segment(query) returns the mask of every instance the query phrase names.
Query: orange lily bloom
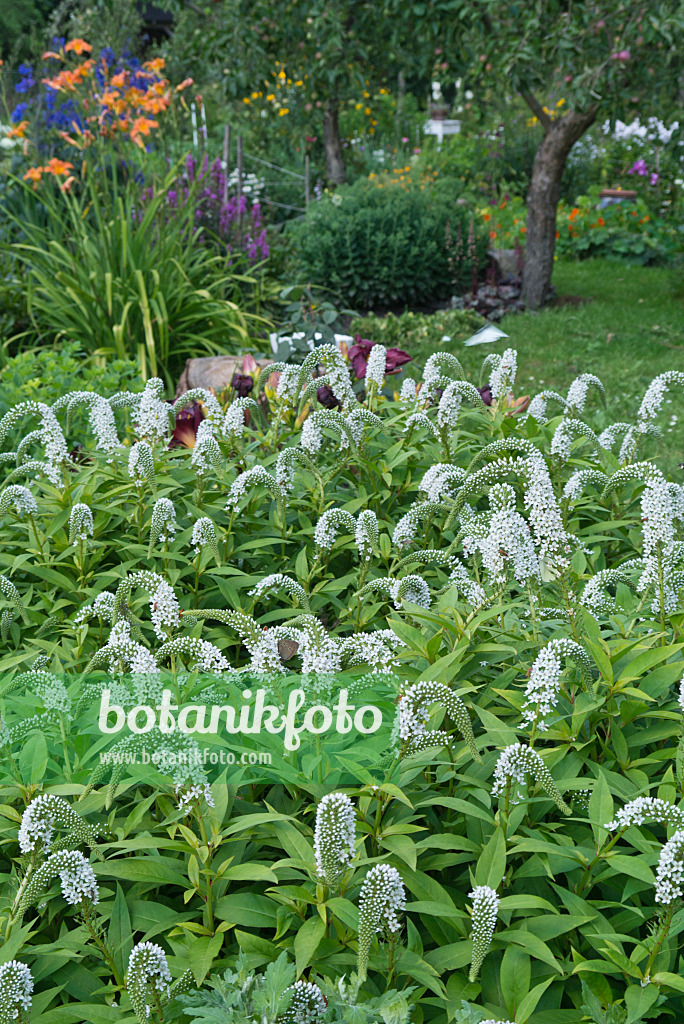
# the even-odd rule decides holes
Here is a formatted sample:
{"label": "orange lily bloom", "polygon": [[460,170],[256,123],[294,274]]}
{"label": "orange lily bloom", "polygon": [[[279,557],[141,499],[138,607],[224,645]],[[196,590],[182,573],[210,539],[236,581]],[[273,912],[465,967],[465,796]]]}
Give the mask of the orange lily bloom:
{"label": "orange lily bloom", "polygon": [[175,92],[180,92],[194,84],[194,80],[191,78],[187,78],[182,82],[175,87]]}
{"label": "orange lily bloom", "polygon": [[65,47],[65,53],[73,52],[79,55],[92,52],[92,46],[84,40],[77,38],[67,43]]}
{"label": "orange lily bloom", "polygon": [[65,192],[69,192],[73,184],[76,180],[75,176],[71,175],[59,186],[61,191]]}
{"label": "orange lily bloom", "polygon": [[43,171],[43,167],[34,167],[29,169],[23,176],[24,180],[33,182],[33,188],[36,189],[42,177]]}
{"label": "orange lily bloom", "polygon": [[23,120],[8,131],[7,136],[9,138],[24,138],[26,134],[26,130],[29,125],[29,120]]}
{"label": "orange lily bloom", "polygon": [[43,168],[44,172],[57,176],[66,175],[69,170],[73,170],[74,166],[71,162],[61,160],[55,157],[50,160],[47,165]]}
{"label": "orange lily bloom", "polygon": [[162,57],[158,57],[143,63],[143,67],[149,70],[154,72],[163,70],[165,66],[165,59]]}
{"label": "orange lily bloom", "polygon": [[63,58],[61,55],[52,51],[47,51],[42,54],[41,60],[51,59],[62,60]]}
{"label": "orange lily bloom", "polygon": [[149,118],[139,117],[134,120],[130,135],[131,140],[142,149],[144,149],[144,144],[142,140],[142,136],[149,136],[151,128],[158,128],[158,122]]}

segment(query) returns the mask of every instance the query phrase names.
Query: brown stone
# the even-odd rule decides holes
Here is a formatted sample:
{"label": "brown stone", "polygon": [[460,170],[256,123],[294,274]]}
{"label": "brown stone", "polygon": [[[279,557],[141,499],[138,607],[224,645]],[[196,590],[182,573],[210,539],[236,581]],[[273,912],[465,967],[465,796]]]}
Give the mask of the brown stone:
{"label": "brown stone", "polygon": [[[220,356],[202,357],[188,359],[177,385],[176,392],[176,398],[192,388],[203,388],[212,390],[219,395],[230,383],[242,364],[243,355],[218,355]],[[263,368],[272,363],[272,359],[259,359],[256,363]]]}

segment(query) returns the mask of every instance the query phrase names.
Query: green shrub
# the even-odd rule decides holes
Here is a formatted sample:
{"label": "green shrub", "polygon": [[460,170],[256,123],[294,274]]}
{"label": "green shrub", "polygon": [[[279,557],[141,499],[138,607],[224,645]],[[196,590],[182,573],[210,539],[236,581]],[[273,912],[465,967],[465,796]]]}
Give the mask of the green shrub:
{"label": "green shrub", "polygon": [[[417,306],[446,299],[470,285],[474,262],[479,268],[484,262],[485,241],[480,235],[468,251],[469,218],[467,211],[457,204],[458,194],[449,181],[432,185],[378,178],[360,180],[311,206],[305,219],[294,227],[300,266],[300,276],[341,293],[347,303],[360,310]],[[450,269],[449,234],[454,247],[460,245],[461,253]]]}
{"label": "green shrub", "polygon": [[[444,348],[451,350],[454,342],[464,341],[478,331],[484,324],[483,318],[477,313],[467,310],[445,310],[429,314],[408,312],[398,316],[391,313],[384,317],[370,316],[354,319],[351,324],[349,332],[385,346],[402,348],[414,357],[417,351],[430,353]],[[407,367],[409,374],[412,368]]]}

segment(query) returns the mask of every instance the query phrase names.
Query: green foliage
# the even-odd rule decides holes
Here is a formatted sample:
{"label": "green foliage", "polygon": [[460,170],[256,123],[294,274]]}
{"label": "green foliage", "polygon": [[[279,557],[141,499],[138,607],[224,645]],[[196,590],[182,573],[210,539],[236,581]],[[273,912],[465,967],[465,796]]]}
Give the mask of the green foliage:
{"label": "green foliage", "polygon": [[[97,449],[91,434],[77,461],[69,460],[73,413],[89,408],[89,396],[62,397],[55,407],[18,406],[2,422],[7,474],[30,488],[4,505],[2,570],[2,765],[0,922],[6,955],[32,967],[36,1020],[82,1019],[108,1024],[149,1007],[153,1024],[174,978],[163,1020],[276,1020],[289,1010],[282,998],[294,975],[319,986],[328,1003],[321,1024],[394,1024],[493,1020],[629,1022],[682,1014],[680,900],[658,907],[656,881],[661,852],[682,812],[682,529],[681,488],[658,477],[645,434],[629,457],[644,464],[620,472],[619,445],[593,451],[582,434],[563,449],[564,405],[526,420],[510,403],[512,355],[507,353],[507,383],[494,406],[453,406],[458,364],[443,355],[428,364],[419,393],[397,400],[375,385],[359,403],[335,350],[317,350],[301,368],[289,368],[289,391],[258,380],[248,425],[241,404],[223,410],[209,393],[200,394],[220,457],[209,465],[201,433],[193,451],[168,448],[168,408],[158,385],[93,406],[99,432],[112,411],[121,443]],[[229,737],[236,760],[178,793],[174,775],[129,761],[106,765],[94,715],[105,681],[127,707],[156,698],[161,663],[178,702],[234,704],[251,671],[280,703],[306,657],[329,677],[296,677],[312,702],[335,696],[345,667],[389,718],[400,715],[393,737],[359,737],[346,749],[310,738],[297,753],[271,735]],[[369,869],[384,864],[398,872],[407,894],[397,930],[372,936],[366,981],[353,978],[359,943],[359,897]],[[313,847],[317,802],[341,787],[355,807],[355,853],[334,891],[319,876]],[[57,851],[49,867],[88,864],[100,899],[67,903],[55,882],[40,908],[23,910],[35,873]],[[85,825],[64,814],[44,846],[18,849],[17,832],[26,806],[40,790],[62,794]],[[473,885],[496,891],[496,920],[478,981],[470,982]],[[313,402],[320,360],[344,410],[304,420],[304,405]],[[145,942],[161,973],[126,981],[129,956]],[[657,796],[667,812],[621,826],[626,803]],[[620,569],[634,590],[615,578],[599,607],[585,595],[605,569]],[[193,535],[197,520],[213,521],[221,561]],[[165,526],[150,537],[159,499],[172,500],[176,531]],[[73,508],[86,504],[93,512],[93,534],[81,516],[80,537],[69,538]],[[581,411],[576,389],[566,414],[595,421],[595,393]],[[496,540],[494,508],[516,515],[509,533]],[[154,475],[131,475],[143,438]],[[579,470],[591,470],[583,491],[565,487]],[[513,556],[520,544],[530,556],[528,580]],[[119,753],[167,740],[150,732]],[[247,750],[272,754],[271,762],[239,762]],[[496,353],[484,370],[493,382],[503,373]],[[635,403],[620,410],[625,422],[643,422]],[[200,992],[182,999],[187,968]],[[82,678],[93,659],[112,671]],[[615,480],[603,491],[595,486],[599,472]],[[17,451],[8,438],[21,428],[25,441]],[[533,709],[546,693],[551,706],[542,716]],[[682,374],[660,381],[676,394]],[[366,585],[383,581],[387,587],[360,595]]]}
{"label": "green foliage", "polygon": [[[294,228],[301,275],[341,293],[351,305],[363,310],[425,304],[446,298],[470,284],[474,263],[478,268],[484,263],[484,238],[478,237],[467,252],[469,224],[467,213],[455,203],[455,197],[448,184],[428,190],[417,184],[385,183],[381,180],[360,180],[311,207],[305,219]],[[448,234],[455,243],[459,239],[463,251],[455,279],[449,268]]]}
{"label": "green foliage", "polygon": [[9,359],[0,373],[0,416],[11,407],[28,399],[36,399],[52,404],[65,392],[77,390],[86,391],[102,391],[111,393],[128,390],[141,391],[143,387],[137,364],[131,360],[110,360],[103,366],[94,358],[86,358],[77,342],[67,342],[56,348],[42,348],[23,352]]}
{"label": "green foliage", "polygon": [[455,343],[462,342],[482,328],[484,322],[480,316],[472,311],[460,310],[445,310],[430,315],[410,312],[399,315],[389,314],[383,317],[370,316],[354,319],[350,327],[351,333],[388,347],[397,347],[414,354],[422,350],[430,354],[443,348],[450,350],[455,347]]}
{"label": "green foliage", "polygon": [[53,344],[56,338],[76,341],[85,352],[115,359],[136,359],[142,379],[162,373],[170,383],[188,357],[237,350],[248,343],[250,317],[239,308],[242,282],[251,283],[227,265],[226,258],[198,244],[194,221],[194,202],[188,201],[179,215],[168,219],[163,211],[167,193],[175,182],[174,170],[140,213],[137,183],[88,177],[82,194],[45,190],[41,198],[48,215],[45,222],[21,222],[22,241],[14,244],[11,251],[25,271],[28,311],[37,340]]}

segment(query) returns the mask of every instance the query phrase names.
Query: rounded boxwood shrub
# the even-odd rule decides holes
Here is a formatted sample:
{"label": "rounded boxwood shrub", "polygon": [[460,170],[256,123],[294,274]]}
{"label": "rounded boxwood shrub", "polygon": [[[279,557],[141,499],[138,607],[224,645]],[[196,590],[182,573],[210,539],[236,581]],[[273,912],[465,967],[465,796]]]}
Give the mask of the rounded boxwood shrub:
{"label": "rounded boxwood shrub", "polygon": [[470,286],[474,262],[479,269],[484,265],[486,244],[483,238],[473,236],[469,245],[471,221],[467,208],[457,204],[458,195],[452,183],[445,182],[423,188],[418,184],[381,178],[360,180],[327,196],[310,208],[305,218],[294,227],[300,271],[306,278],[340,293],[348,303],[362,310],[413,307],[439,302]]}

